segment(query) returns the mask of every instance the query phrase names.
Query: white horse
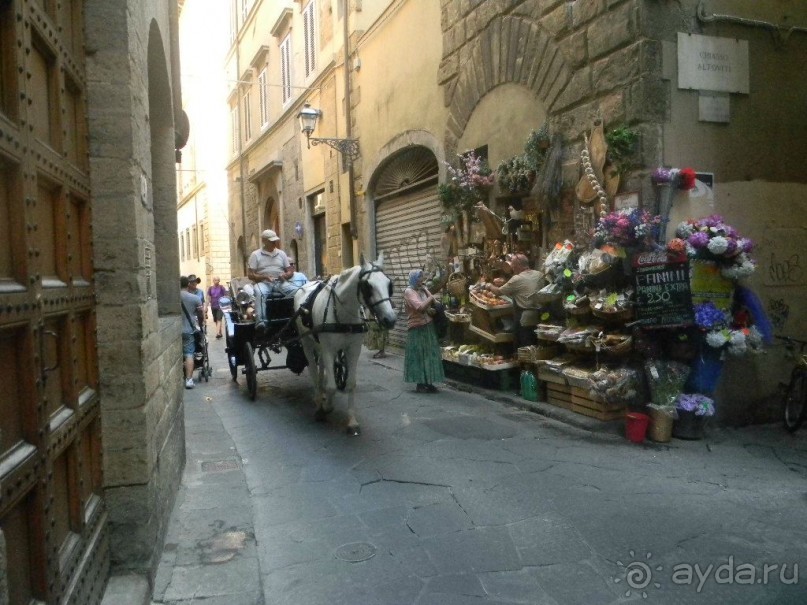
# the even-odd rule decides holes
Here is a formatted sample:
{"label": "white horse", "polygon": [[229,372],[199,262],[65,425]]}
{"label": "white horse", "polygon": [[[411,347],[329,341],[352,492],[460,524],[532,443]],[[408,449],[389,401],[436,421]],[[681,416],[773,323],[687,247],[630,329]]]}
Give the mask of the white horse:
{"label": "white horse", "polygon": [[[360,435],[360,427],[355,415],[354,394],[356,383],[356,370],[363,342],[365,327],[361,309],[362,305],[369,310],[383,328],[392,328],[395,324],[397,316],[391,302],[392,282],[383,272],[383,252],[375,262],[366,262],[362,254],[359,265],[346,270],[323,285],[319,282],[311,282],[305,285],[295,294],[294,305],[298,331],[305,353],[314,385],[316,409],[315,416],[320,422],[333,408],[333,398],[337,388],[334,363],[338,355],[347,375],[345,387],[348,399],[347,409],[348,417],[347,434]],[[320,288],[310,308],[311,327],[306,327],[299,309],[316,288]]]}

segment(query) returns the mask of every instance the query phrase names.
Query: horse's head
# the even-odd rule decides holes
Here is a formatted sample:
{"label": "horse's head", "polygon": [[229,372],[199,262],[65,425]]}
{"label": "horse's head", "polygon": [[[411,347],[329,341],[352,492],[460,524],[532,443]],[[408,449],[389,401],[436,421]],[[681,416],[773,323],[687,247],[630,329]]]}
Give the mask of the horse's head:
{"label": "horse's head", "polygon": [[381,326],[388,329],[394,327],[397,319],[397,315],[391,303],[392,289],[392,281],[383,273],[383,251],[374,262],[367,262],[362,254],[360,262],[361,270],[359,276],[359,287],[364,304],[370,311]]}

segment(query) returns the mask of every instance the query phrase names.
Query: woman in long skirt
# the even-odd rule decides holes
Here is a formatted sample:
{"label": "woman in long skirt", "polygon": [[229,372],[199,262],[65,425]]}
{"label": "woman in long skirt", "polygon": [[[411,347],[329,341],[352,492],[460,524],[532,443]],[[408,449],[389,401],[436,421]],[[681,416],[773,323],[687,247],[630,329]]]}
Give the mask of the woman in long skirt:
{"label": "woman in long skirt", "polygon": [[416,269],[409,272],[409,285],[404,292],[404,297],[408,328],[404,369],[404,382],[417,384],[416,392],[427,393],[437,392],[434,382],[441,382],[445,380],[439,343],[429,311],[436,299],[423,284],[424,274],[422,270]]}

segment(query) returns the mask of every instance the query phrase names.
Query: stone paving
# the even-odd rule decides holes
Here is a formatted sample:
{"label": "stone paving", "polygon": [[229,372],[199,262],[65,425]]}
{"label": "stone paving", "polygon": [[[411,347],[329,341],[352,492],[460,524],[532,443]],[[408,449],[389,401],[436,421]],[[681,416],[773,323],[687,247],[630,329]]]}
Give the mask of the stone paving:
{"label": "stone paving", "polygon": [[713,430],[703,441],[634,445],[602,423],[574,426],[510,405],[526,403],[515,395],[444,388],[437,395],[418,394],[401,380],[401,357],[372,361],[370,351],[362,354],[358,392],[362,437],[345,437],[343,400],[325,424],[313,422],[309,379],[284,370],[259,373],[259,393],[255,403],[246,397],[243,377],[233,384],[223,359],[223,343],[213,341],[211,354],[216,370],[211,381],[186,392],[187,463],[154,587],[153,603],[223,605],[445,605],[464,604],[755,603],[807,603],[807,432],[791,436],[776,426]]}

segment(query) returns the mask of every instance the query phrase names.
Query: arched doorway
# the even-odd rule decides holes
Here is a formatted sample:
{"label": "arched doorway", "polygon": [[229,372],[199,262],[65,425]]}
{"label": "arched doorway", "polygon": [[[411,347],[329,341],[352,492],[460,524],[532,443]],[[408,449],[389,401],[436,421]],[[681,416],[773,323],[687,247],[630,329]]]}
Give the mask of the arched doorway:
{"label": "arched doorway", "polygon": [[279,218],[277,205],[273,197],[269,197],[264,204],[261,225],[262,230],[269,229],[279,233]]}
{"label": "arched doorway", "polygon": [[434,152],[423,146],[415,145],[406,148],[391,157],[379,167],[373,180],[372,195],[375,205],[375,250],[384,253],[384,270],[394,284],[393,301],[400,318],[390,333],[390,345],[400,347],[405,346],[406,330],[406,320],[402,307],[402,294],[407,284],[408,274],[411,269],[430,265],[437,256],[439,251],[442,208],[437,194],[438,164]]}

